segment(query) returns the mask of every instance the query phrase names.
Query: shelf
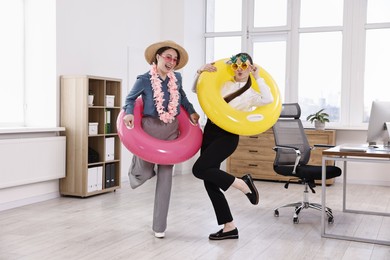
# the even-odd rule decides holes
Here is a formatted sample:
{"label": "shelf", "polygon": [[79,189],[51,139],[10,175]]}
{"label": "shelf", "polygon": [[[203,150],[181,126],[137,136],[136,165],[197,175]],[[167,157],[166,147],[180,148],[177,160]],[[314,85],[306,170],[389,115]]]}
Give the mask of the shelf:
{"label": "shelf", "polygon": [[[121,80],[117,79],[91,76],[61,76],[61,126],[66,128],[65,134],[67,137],[67,170],[66,177],[60,180],[60,191],[62,195],[86,197],[113,191],[120,187],[121,144],[117,133],[116,124],[116,119],[120,112],[121,108],[120,104],[121,100]],[[94,94],[93,106],[88,106],[88,95]],[[90,122],[93,123],[90,130]]]}

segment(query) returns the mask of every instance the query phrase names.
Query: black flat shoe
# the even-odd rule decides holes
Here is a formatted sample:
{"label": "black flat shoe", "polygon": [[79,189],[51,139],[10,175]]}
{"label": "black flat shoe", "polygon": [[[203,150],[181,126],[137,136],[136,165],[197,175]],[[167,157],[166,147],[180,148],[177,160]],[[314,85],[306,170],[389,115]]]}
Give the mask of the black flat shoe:
{"label": "black flat shoe", "polygon": [[223,232],[223,229],[215,233],[210,234],[209,237],[210,240],[216,240],[233,239],[238,239],[239,237],[238,233],[238,229],[236,227],[235,229],[227,232]]}
{"label": "black flat shoe", "polygon": [[259,201],[259,195],[257,189],[254,184],[253,181],[253,180],[250,174],[246,174],[248,175],[244,175],[241,179],[247,184],[251,191],[250,193],[246,193],[246,195],[251,203],[254,205],[257,205]]}

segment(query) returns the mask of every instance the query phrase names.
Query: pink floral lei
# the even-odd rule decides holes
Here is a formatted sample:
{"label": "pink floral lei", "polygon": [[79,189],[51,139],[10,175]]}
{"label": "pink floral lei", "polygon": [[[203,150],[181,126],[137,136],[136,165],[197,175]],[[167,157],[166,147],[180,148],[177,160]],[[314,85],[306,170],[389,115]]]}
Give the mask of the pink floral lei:
{"label": "pink floral lei", "polygon": [[158,76],[156,64],[153,63],[150,71],[151,79],[150,79],[154,94],[153,95],[157,112],[158,112],[160,120],[166,123],[170,123],[174,120],[177,113],[177,108],[179,104],[179,95],[178,88],[176,82],[177,80],[172,70],[167,75],[169,79],[168,86],[168,92],[170,93],[170,97],[168,107],[168,111],[165,111],[163,104],[164,100],[164,94],[162,90],[161,80]]}

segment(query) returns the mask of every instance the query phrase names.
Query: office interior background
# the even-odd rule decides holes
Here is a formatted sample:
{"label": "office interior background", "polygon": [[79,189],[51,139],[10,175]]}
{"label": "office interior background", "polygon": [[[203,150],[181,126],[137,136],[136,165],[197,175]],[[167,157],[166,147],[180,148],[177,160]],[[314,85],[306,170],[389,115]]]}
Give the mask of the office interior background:
{"label": "office interior background", "polygon": [[[327,124],[327,129],[336,129],[336,143],[365,143],[371,102],[375,100],[390,100],[387,77],[390,60],[390,2],[385,0],[206,0],[199,1],[183,0],[147,0],[143,1],[111,0],[38,0],[2,0],[0,4],[0,27],[4,37],[0,45],[0,74],[1,84],[0,109],[0,139],[20,138],[20,140],[33,136],[52,136],[60,132],[59,76],[64,75],[90,75],[122,79],[122,104],[137,75],[146,72],[149,67],[144,58],[144,48],[154,42],[167,39],[175,41],[185,47],[190,56],[188,64],[181,70],[185,91],[204,121],[205,117],[194,94],[191,89],[196,70],[204,63],[227,57],[242,51],[252,54],[255,62],[267,70],[274,78],[278,84],[283,102],[299,102],[303,109],[303,117],[324,107],[331,116],[331,123]],[[12,173],[14,182],[0,184],[0,210],[7,209],[54,198],[59,196],[59,178],[55,172],[52,176],[41,176],[31,164],[29,172],[18,172],[19,167],[32,152],[39,153],[40,146],[33,151],[13,151],[12,160],[0,163],[10,165],[17,171]],[[390,178],[384,165],[369,165],[356,163],[350,166],[350,182],[390,186]],[[121,171],[122,181],[127,182],[127,171],[133,155],[122,146]],[[190,174],[195,157],[175,167],[175,174]],[[1,170],[0,175],[9,176],[10,172]],[[305,126],[309,128],[314,126],[307,122]],[[9,152],[1,150],[2,155]]]}

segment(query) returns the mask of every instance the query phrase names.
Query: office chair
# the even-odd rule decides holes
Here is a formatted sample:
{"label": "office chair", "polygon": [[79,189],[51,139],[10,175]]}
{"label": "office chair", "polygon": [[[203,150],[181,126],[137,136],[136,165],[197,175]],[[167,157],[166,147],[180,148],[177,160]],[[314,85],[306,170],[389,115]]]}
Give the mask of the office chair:
{"label": "office chair", "polygon": [[[299,104],[294,103],[283,104],[280,117],[272,128],[274,133],[275,145],[273,149],[276,153],[273,167],[275,172],[280,175],[292,177],[285,185],[285,188],[288,189],[290,180],[297,180],[304,185],[303,201],[287,204],[274,209],[274,216],[279,217],[279,209],[285,207],[295,207],[293,219],[293,223],[298,224],[299,220],[298,216],[302,209],[312,208],[321,211],[322,207],[321,204],[314,203],[310,203],[308,199],[308,192],[309,188],[314,194],[315,180],[322,180],[322,166],[314,165],[307,165],[310,158],[311,150],[315,147],[333,147],[328,145],[316,145],[313,147],[310,146],[300,118],[301,112]],[[326,179],[334,178],[341,175],[341,168],[334,166],[326,166]],[[328,223],[334,223],[332,210],[326,206],[325,210],[328,218]]]}

